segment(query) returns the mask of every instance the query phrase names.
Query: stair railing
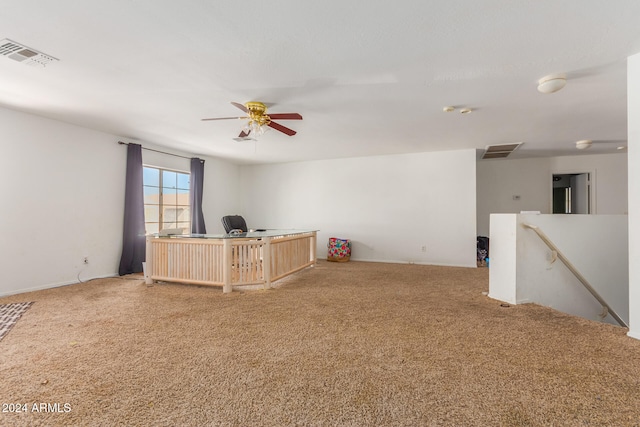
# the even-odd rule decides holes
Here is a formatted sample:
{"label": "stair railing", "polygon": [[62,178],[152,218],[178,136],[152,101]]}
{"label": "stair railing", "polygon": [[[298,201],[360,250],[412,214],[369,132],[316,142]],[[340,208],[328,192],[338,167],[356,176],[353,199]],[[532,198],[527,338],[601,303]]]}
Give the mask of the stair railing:
{"label": "stair railing", "polygon": [[546,234],[535,225],[523,223],[522,225],[526,228],[532,229],[551,250],[554,256],[554,262],[556,257],[562,261],[565,265],[581,283],[596,299],[601,304],[603,309],[602,318],[606,317],[607,313],[611,315],[622,327],[629,327],[623,320],[609,305],[589,283],[586,279],[546,235]]}

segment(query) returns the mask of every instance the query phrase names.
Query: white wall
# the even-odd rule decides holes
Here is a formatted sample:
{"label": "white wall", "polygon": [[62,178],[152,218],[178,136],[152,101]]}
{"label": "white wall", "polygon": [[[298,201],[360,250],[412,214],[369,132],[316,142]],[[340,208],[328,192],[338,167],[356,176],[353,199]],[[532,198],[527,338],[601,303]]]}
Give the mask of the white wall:
{"label": "white wall", "polygon": [[458,151],[370,157],[242,167],[242,212],[251,228],[318,228],[318,257],[326,256],[326,244],[330,236],[351,239],[353,247],[352,260],[419,263],[475,267],[476,251],[475,226],[476,191],[475,150]]}
{"label": "white wall", "polygon": [[[478,161],[477,170],[477,213],[478,235],[489,236],[489,219],[491,213],[518,213],[522,211],[539,211],[543,214],[551,213],[552,195],[552,174],[593,172],[595,185],[593,191],[595,214],[627,214],[627,154],[617,153],[544,158],[501,160],[490,160]],[[520,200],[514,200],[513,196],[520,196]]]}
{"label": "white wall", "polygon": [[226,215],[239,213],[241,205],[240,190],[240,166],[215,158],[199,156],[205,160],[205,170],[203,198],[203,211],[207,233],[212,234],[218,234],[226,232],[221,222],[221,218]]}
{"label": "white wall", "polygon": [[[84,278],[111,275],[116,272],[121,250],[126,152],[114,136],[11,110],[0,108],[0,198],[2,205],[0,212],[0,269],[2,276],[0,283],[0,295],[71,283]],[[89,264],[85,266],[82,262],[84,256],[89,256]]]}
{"label": "white wall", "polygon": [[628,98],[628,158],[629,170],[628,187],[629,209],[629,291],[630,329],[628,335],[640,340],[640,264],[637,260],[640,260],[640,170],[638,166],[640,162],[640,53],[628,58],[628,82],[627,86]]}

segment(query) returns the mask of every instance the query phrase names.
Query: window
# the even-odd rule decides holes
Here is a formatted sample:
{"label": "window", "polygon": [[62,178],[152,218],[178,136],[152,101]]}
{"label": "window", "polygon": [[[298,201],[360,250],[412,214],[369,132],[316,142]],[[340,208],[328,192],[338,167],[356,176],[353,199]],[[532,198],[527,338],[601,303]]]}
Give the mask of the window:
{"label": "window", "polygon": [[189,191],[190,187],[190,174],[186,173],[148,166],[144,166],[143,171],[144,203],[145,223],[146,233],[157,233],[161,230],[171,228],[182,228],[184,233],[189,233],[191,228],[190,217]]}

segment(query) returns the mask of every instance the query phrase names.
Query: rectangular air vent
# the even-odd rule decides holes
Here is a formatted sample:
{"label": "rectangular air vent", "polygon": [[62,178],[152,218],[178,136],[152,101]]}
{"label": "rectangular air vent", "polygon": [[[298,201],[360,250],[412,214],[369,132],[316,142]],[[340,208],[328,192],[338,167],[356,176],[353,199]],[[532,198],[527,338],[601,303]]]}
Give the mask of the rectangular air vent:
{"label": "rectangular air vent", "polygon": [[512,143],[510,144],[490,145],[485,148],[485,151],[482,156],[482,159],[506,158],[523,143]]}
{"label": "rectangular air vent", "polygon": [[45,67],[50,63],[58,60],[58,59],[21,44],[8,39],[0,40],[0,55],[1,55],[19,62],[26,63],[24,64],[40,67]]}

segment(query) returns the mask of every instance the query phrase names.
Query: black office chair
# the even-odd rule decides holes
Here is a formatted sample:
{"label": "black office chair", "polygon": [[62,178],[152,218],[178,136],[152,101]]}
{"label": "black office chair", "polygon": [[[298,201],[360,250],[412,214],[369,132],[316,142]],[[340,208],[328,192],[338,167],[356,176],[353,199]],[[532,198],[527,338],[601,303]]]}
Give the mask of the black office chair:
{"label": "black office chair", "polygon": [[225,229],[226,233],[228,233],[232,230],[242,230],[242,232],[247,232],[248,230],[245,220],[242,216],[238,215],[230,215],[222,217],[222,222]]}

